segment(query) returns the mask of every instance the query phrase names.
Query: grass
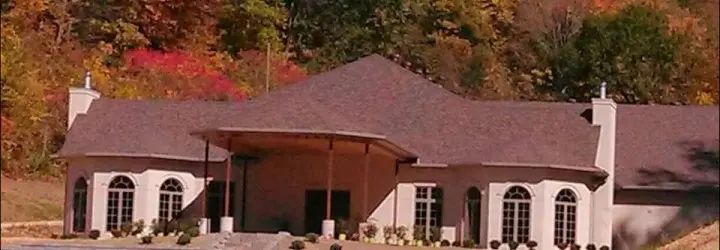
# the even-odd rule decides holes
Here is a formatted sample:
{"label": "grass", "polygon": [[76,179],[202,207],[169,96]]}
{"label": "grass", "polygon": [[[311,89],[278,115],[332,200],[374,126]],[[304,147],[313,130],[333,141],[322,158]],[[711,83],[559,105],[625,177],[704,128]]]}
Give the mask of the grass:
{"label": "grass", "polygon": [[49,238],[52,234],[58,235],[62,233],[62,226],[54,226],[38,225],[33,226],[19,226],[7,228],[2,230],[1,237],[3,239],[10,237],[40,238]]}
{"label": "grass", "polygon": [[0,197],[1,208],[0,211],[2,222],[17,222],[32,221],[55,220],[62,220],[63,215],[64,191],[64,183],[60,182],[35,181],[21,180],[13,180],[8,178],[2,177],[1,186],[2,193]]}
{"label": "grass", "polygon": [[720,243],[720,228],[719,223],[717,220],[716,222],[704,227],[698,229],[672,242],[656,249],[661,250],[683,250],[687,249],[704,250],[717,250]]}

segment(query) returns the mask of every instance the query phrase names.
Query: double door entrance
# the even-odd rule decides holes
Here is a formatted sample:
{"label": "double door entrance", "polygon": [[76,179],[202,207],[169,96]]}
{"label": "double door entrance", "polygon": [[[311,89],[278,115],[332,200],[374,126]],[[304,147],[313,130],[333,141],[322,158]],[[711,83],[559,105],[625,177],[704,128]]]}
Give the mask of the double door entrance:
{"label": "double door entrance", "polygon": [[[312,233],[321,234],[322,226],[322,221],[325,219],[327,199],[326,190],[306,190],[305,195],[305,233]],[[331,218],[337,223],[341,219],[346,221],[350,219],[350,192],[345,190],[333,190],[331,193]]]}

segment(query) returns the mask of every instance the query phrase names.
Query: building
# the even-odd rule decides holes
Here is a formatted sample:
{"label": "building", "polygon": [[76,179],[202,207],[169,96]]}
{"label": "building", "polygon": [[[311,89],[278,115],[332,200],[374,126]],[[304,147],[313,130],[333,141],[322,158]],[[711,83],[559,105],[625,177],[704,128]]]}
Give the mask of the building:
{"label": "building", "polygon": [[288,230],[295,234],[333,232],[334,220],[344,219],[355,224],[370,220],[380,225],[441,227],[444,240],[472,239],[484,246],[492,240],[524,242],[535,239],[543,250],[560,241],[582,244],[612,245],[616,249],[631,249],[718,218],[718,107],[639,105],[619,105],[601,95],[590,103],[560,103],[471,101],[455,95],[375,54],[280,90],[243,102],[165,101],[130,101],[103,98],[90,88],[70,88],[68,135],[65,144],[55,157],[68,161],[66,206],[64,231],[111,230],[126,221],[170,219],[182,211],[183,216],[208,217],[210,231],[224,230],[262,232]]}

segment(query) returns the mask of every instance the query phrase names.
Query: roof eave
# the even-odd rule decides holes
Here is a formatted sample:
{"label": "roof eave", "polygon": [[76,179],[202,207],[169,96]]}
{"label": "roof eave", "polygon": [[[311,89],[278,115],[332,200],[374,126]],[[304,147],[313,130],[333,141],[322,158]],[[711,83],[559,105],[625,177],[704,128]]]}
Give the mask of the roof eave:
{"label": "roof eave", "polygon": [[[89,153],[73,154],[55,154],[51,155],[51,159],[57,160],[64,159],[78,158],[87,157],[103,157],[126,158],[149,158],[156,159],[173,160],[182,161],[199,162],[203,162],[206,160],[204,158],[183,156],[175,155],[161,154],[147,153],[128,153],[106,152],[87,152]],[[220,158],[216,157],[214,158],[209,158],[207,162],[221,162],[225,161],[225,158]]]}
{"label": "roof eave", "polygon": [[369,133],[348,131],[328,130],[302,129],[261,128],[233,127],[217,127],[219,128],[214,128],[190,131],[190,135],[200,138],[204,140],[209,140],[211,134],[218,133],[245,134],[243,133],[256,134],[272,134],[305,135],[312,135],[332,138],[335,137],[340,137],[353,138],[372,141],[396,155],[400,158],[406,160],[413,160],[418,158],[417,154],[393,142],[383,135]]}

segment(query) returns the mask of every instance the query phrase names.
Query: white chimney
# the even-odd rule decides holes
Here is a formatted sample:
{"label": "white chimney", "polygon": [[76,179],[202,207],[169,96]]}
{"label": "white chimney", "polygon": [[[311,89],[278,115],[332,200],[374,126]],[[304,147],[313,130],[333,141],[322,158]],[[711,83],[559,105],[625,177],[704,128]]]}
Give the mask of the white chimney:
{"label": "white chimney", "polygon": [[91,88],[91,76],[89,71],[86,71],[85,76],[84,87],[81,88],[77,87],[70,87],[69,92],[68,119],[68,130],[69,130],[75,119],[78,114],[85,114],[88,110],[93,100],[97,99],[101,96],[99,92],[96,91]]}
{"label": "white chimney", "polygon": [[616,135],[616,118],[617,104],[611,99],[607,98],[606,93],[607,84],[602,82],[600,88],[600,98],[592,98],[592,125],[601,127],[596,150],[595,165],[607,172],[608,176],[604,184],[593,192],[592,209],[591,242],[597,245],[607,245],[612,249],[612,242],[613,214],[612,210],[614,201],[614,187],[615,183],[614,178]]}

